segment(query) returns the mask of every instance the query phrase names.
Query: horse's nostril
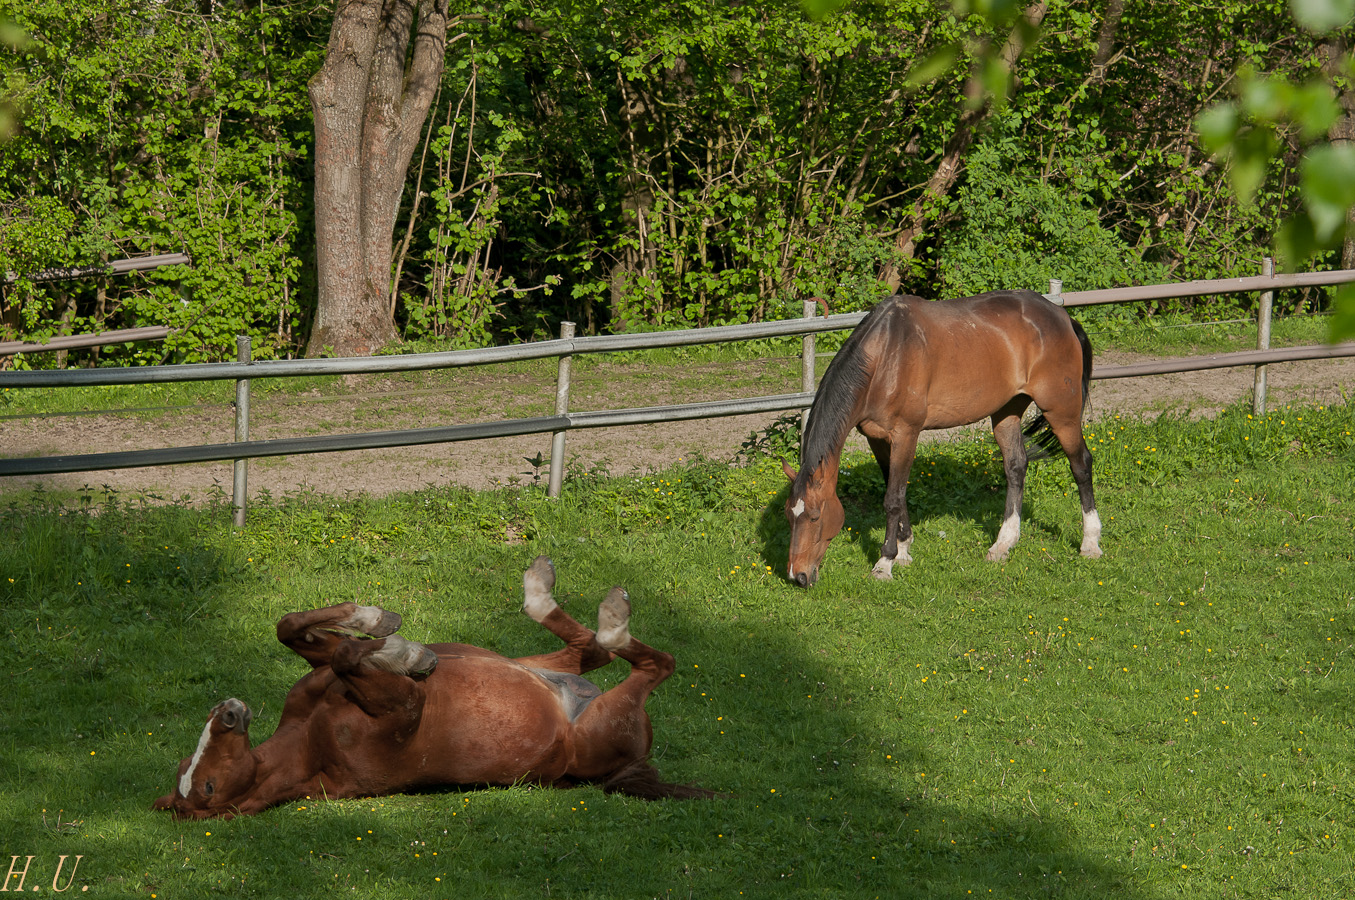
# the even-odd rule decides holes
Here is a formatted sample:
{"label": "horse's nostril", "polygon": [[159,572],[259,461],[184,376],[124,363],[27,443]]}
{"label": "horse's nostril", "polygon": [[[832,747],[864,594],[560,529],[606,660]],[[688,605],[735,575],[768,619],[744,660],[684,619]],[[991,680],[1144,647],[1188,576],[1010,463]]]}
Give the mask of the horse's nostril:
{"label": "horse's nostril", "polygon": [[795,575],[795,582],[801,587],[807,587],[810,582],[806,573],[802,572]]}

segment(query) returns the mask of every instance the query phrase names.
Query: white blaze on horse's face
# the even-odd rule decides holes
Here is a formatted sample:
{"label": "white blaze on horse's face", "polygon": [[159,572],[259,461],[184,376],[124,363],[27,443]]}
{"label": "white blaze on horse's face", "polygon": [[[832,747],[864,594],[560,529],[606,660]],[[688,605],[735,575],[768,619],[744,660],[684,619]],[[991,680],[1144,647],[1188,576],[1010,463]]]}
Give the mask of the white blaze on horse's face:
{"label": "white blaze on horse's face", "polygon": [[203,810],[229,802],[236,787],[235,781],[253,776],[253,759],[249,752],[248,728],[253,715],[247,706],[234,697],[218,704],[213,708],[203,729],[193,755],[182,763],[172,806],[178,815],[201,815]]}
{"label": "white blaze on horse's face", "polygon": [[191,790],[193,775],[196,770],[211,737],[212,720],[209,718],[202,731],[195,751],[191,758],[188,766],[185,771],[180,777],[178,784],[178,795],[186,799]]}
{"label": "white blaze on horse's face", "polygon": [[793,484],[791,495],[787,498],[785,512],[791,530],[787,574],[789,580],[805,588],[817,581],[819,566],[826,552],[828,542],[840,532],[844,519],[844,510],[833,489],[822,483],[811,483],[801,486]]}

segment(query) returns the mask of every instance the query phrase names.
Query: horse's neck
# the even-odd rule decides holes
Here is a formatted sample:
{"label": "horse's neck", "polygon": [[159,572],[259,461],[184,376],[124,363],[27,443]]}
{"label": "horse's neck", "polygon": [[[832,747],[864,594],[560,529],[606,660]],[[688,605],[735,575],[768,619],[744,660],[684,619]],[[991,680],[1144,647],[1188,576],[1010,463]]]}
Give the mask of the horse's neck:
{"label": "horse's neck", "polygon": [[839,476],[841,443],[839,444],[837,453],[825,457],[813,471],[810,476],[815,480],[822,482],[829,490],[835,492]]}
{"label": "horse's neck", "polygon": [[816,468],[832,461],[834,483],[839,458],[850,432],[863,420],[870,387],[878,360],[872,355],[865,352],[857,342],[848,352],[851,358],[835,359],[833,364],[847,367],[850,371],[839,369],[829,386],[828,376],[818,389],[822,392],[827,386],[834,395],[831,405],[826,397],[811,410],[809,423],[803,437],[803,446],[813,448],[823,462],[816,463]]}
{"label": "horse's neck", "polygon": [[293,727],[284,722],[271,736],[253,747],[250,751],[254,758],[256,767],[256,785],[261,785],[271,780],[279,779],[283,781],[297,782],[309,779],[314,773],[308,770],[311,765],[311,756],[309,749],[308,730],[303,722]]}

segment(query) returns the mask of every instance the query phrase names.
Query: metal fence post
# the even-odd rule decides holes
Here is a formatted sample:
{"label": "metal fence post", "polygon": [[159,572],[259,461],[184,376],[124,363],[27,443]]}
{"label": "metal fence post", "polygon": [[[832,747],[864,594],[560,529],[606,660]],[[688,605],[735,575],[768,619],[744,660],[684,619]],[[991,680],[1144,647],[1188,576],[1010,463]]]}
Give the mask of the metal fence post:
{"label": "metal fence post", "polygon": [[[246,519],[247,477],[247,459],[235,459],[233,465],[233,489],[232,494],[233,522],[236,527],[243,527]],[[241,443],[248,441],[249,409],[249,379],[238,379],[236,386],[235,413],[235,441]],[[251,339],[249,335],[238,335],[237,340],[237,361],[241,363],[251,363]]]}
{"label": "metal fence post", "polygon": [[[566,436],[565,431],[557,431],[552,433],[552,439],[548,488],[548,497],[559,498],[562,489]],[[558,363],[557,390],[555,409],[555,416],[563,416],[568,414],[572,355],[560,355]],[[560,331],[560,339],[565,340],[572,339],[575,335],[575,322],[562,321]]]}
{"label": "metal fence post", "polygon": [[[802,374],[801,393],[812,393],[816,387],[815,349],[816,344],[814,332],[802,336]],[[816,314],[818,300],[810,299],[803,302],[803,318],[812,319]],[[807,431],[810,409],[805,407],[802,411],[801,428],[801,436]]]}
{"label": "metal fence post", "polygon": [[[1258,315],[1258,327],[1257,350],[1268,350],[1270,346],[1272,317],[1273,291],[1268,290],[1261,293]],[[1264,415],[1266,408],[1267,378],[1267,368],[1265,364],[1260,364],[1255,367],[1253,406],[1253,413],[1257,416]],[[1262,276],[1274,278],[1274,260],[1268,257],[1262,260]]]}

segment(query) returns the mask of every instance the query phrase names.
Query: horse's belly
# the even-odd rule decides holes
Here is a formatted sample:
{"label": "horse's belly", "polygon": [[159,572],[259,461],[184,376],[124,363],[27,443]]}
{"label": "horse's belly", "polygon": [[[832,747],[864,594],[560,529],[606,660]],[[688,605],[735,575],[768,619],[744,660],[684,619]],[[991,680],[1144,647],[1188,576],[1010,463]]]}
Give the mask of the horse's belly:
{"label": "horse's belly", "polygon": [[923,424],[923,430],[933,430],[953,428],[971,424],[989,417],[1004,405],[1011,399],[1011,395],[999,395],[985,396],[985,391],[973,391],[959,395],[956,399],[944,399],[929,403]]}
{"label": "horse's belly", "polygon": [[493,685],[459,684],[429,693],[420,726],[409,750],[420,784],[512,783],[523,779],[553,781],[565,773],[566,738],[570,725],[554,692],[541,680],[524,669],[520,672],[503,672]]}

